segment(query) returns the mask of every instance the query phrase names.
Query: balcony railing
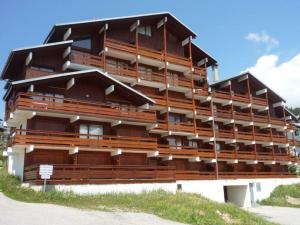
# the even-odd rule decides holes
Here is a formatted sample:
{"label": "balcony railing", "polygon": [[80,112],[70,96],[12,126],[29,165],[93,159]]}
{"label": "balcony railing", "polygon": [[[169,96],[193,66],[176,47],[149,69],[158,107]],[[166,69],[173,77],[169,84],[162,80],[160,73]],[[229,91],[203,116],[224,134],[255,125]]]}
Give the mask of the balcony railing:
{"label": "balcony railing", "polygon": [[[53,174],[47,182],[50,184],[91,184],[114,183],[128,183],[151,182],[175,182],[175,167],[171,166],[135,166],[103,165],[81,165],[53,164]],[[43,180],[41,178],[39,174],[39,165],[33,165],[25,167],[24,174],[24,181],[38,184],[42,184]]]}
{"label": "balcony railing", "polygon": [[[192,101],[188,100],[180,99],[169,97],[168,100],[168,106],[184,110],[193,110],[193,106]],[[149,95],[146,95],[156,101],[156,105],[161,106],[167,106],[167,101],[165,96],[161,96],[148,94]]]}
{"label": "balcony railing", "polygon": [[215,158],[215,153],[213,149],[203,149],[194,147],[186,146],[179,146],[165,145],[159,144],[158,146],[159,154],[162,155],[171,155],[179,157],[194,157],[207,158],[211,159]]}
{"label": "balcony railing", "polygon": [[176,180],[198,180],[205,179],[203,180],[215,179],[216,177],[216,173],[213,171],[192,171],[186,170],[176,170]]}
{"label": "balcony railing", "polygon": [[230,130],[216,130],[215,134],[216,138],[223,138],[234,139],[235,135],[234,136],[234,131]]}
{"label": "balcony railing", "polygon": [[250,103],[250,99],[248,95],[246,94],[239,94],[235,93],[232,95],[232,99],[239,102]]}
{"label": "balcony railing", "polygon": [[216,90],[215,89],[212,93],[212,96],[215,98],[227,99],[230,100],[231,98],[231,94],[228,92]]}
{"label": "balcony railing", "polygon": [[106,148],[109,149],[115,149],[120,148],[126,150],[126,149],[133,150],[137,149],[138,150],[153,151],[157,149],[157,143],[155,138],[132,137],[124,136],[97,135],[64,132],[52,131],[43,131],[33,130],[19,129],[15,129],[14,133],[11,137],[9,145],[33,145],[40,146],[38,145],[53,147],[62,147],[68,149],[76,147],[100,149]]}
{"label": "balcony railing", "polygon": [[213,137],[213,130],[212,128],[198,127],[197,128],[197,132],[199,136],[209,137]]}
{"label": "balcony railing", "polygon": [[84,52],[77,50],[72,50],[71,53],[70,58],[71,62],[87,66],[90,66],[102,68],[104,67],[103,57],[97,55],[93,55],[89,53]]}
{"label": "balcony railing", "polygon": [[254,114],[253,118],[254,122],[263,123],[268,123],[269,121],[269,120],[268,116],[260,115],[258,115]]}
{"label": "balcony railing", "polygon": [[192,122],[168,122],[164,120],[158,120],[158,126],[154,129],[161,130],[180,132],[186,132],[193,133],[194,131],[194,126]]}
{"label": "balcony railing", "polygon": [[214,112],[214,116],[220,118],[225,118],[232,119],[233,117],[233,115],[231,111],[227,110],[224,110],[218,109]]}
{"label": "balcony railing", "polygon": [[16,99],[11,108],[11,113],[16,109],[33,110],[51,112],[59,112],[72,115],[80,115],[111,118],[153,123],[156,122],[156,113],[154,110],[150,110],[144,109],[142,110],[132,106],[122,106],[118,104],[98,103],[67,98],[63,98],[47,96],[35,93],[19,93]]}
{"label": "balcony railing", "polygon": [[219,172],[219,178],[224,179],[229,179],[246,178],[244,179],[251,178],[278,178],[282,177],[287,178],[292,177],[296,177],[296,175],[289,172]]}
{"label": "balcony railing", "polygon": [[202,107],[198,106],[196,107],[197,115],[211,116],[212,114],[210,107]]}
{"label": "balcony railing", "polygon": [[252,103],[257,105],[266,106],[267,106],[267,99],[263,98],[255,97],[252,96]]}

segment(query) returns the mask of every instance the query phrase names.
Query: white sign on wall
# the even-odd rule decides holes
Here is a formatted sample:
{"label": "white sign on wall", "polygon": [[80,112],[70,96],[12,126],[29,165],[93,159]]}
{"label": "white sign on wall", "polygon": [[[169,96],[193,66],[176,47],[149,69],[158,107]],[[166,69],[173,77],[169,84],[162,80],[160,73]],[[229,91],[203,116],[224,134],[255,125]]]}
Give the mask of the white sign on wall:
{"label": "white sign on wall", "polygon": [[40,165],[39,172],[40,177],[41,175],[41,179],[50,179],[51,175],[53,175],[53,165]]}

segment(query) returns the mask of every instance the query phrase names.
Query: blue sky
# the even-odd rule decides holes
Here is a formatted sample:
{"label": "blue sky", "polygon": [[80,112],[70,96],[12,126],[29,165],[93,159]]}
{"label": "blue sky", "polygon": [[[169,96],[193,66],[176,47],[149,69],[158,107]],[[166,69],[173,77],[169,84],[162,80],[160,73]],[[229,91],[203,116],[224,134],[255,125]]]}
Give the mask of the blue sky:
{"label": "blue sky", "polygon": [[[111,1],[70,1],[66,0],[36,1],[31,0],[23,1],[10,0],[1,2],[0,13],[0,25],[1,29],[0,38],[0,64],[1,70],[11,49],[26,46],[41,44],[50,30],[53,24],[57,23],[90,19],[156,12],[169,11],[199,35],[194,41],[219,61],[220,79],[239,73],[247,68],[251,68],[256,71],[254,67],[261,56],[276,55],[278,60],[273,58],[278,65],[287,62],[300,53],[299,37],[300,37],[299,15],[300,1],[255,1],[217,1],[213,0],[207,1],[191,1],[187,0],[181,1],[134,0]],[[3,103],[0,109],[1,116],[3,111]],[[3,97],[2,82],[0,92]]]}

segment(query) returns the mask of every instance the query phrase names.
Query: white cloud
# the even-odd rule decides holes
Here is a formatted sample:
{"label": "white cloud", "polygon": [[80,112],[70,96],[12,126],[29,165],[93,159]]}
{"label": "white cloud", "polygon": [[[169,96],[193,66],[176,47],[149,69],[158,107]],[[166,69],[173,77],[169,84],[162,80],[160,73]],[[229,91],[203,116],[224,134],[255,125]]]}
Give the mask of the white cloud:
{"label": "white cloud", "polygon": [[270,54],[272,55],[264,55],[259,58],[254,66],[248,68],[243,72],[248,71],[254,75],[263,82],[269,87],[276,92],[286,100],[288,105],[294,107],[300,107],[300,53],[289,60],[282,63],[278,64],[279,57],[276,55]]}
{"label": "white cloud", "polygon": [[248,33],[245,37],[246,40],[251,41],[257,43],[261,43],[266,44],[267,48],[267,52],[268,51],[275,47],[279,45],[279,41],[275,38],[269,35],[263,31],[259,32],[261,33]]}

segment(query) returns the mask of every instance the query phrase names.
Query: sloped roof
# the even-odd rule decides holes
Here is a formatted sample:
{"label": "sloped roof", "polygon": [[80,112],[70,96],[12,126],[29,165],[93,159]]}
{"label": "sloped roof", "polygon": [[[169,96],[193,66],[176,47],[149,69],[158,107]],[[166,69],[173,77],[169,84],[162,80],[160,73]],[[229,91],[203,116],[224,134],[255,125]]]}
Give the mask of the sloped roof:
{"label": "sloped roof", "polygon": [[60,23],[54,25],[45,40],[44,43],[48,43],[53,41],[53,37],[57,32],[61,31],[65,32],[66,29],[70,27],[76,26],[87,25],[95,25],[99,26],[99,28],[106,23],[111,22],[119,22],[130,21],[134,22],[138,19],[162,19],[163,17],[167,17],[169,21],[180,27],[183,30],[181,31],[187,35],[185,36],[191,36],[195,39],[196,35],[191,29],[169,12],[160,12],[158,13],[153,13],[136,15],[119,17],[106,18],[100,19],[86,20],[74,22]]}
{"label": "sloped roof", "polygon": [[9,88],[4,97],[4,101],[10,93],[12,87],[16,86],[20,86],[26,84],[33,84],[37,82],[52,80],[63,78],[70,78],[91,75],[95,74],[105,79],[111,83],[124,90],[129,91],[133,97],[135,97],[141,100],[146,103],[154,104],[156,102],[155,101],[138,91],[121,82],[104,72],[98,69],[92,69],[88,70],[80,71],[66,73],[62,73],[53,75],[46,76],[34,78],[11,82]]}

